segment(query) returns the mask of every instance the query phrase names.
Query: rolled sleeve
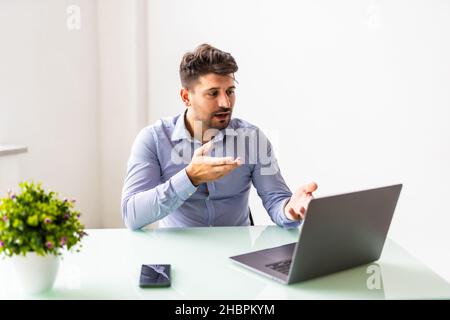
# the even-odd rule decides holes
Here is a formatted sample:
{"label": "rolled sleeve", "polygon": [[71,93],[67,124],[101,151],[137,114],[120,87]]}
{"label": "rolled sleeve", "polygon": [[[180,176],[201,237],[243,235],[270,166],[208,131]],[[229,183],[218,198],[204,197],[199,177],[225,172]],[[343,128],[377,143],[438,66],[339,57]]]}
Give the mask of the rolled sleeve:
{"label": "rolled sleeve", "polygon": [[290,199],[291,198],[288,198],[283,201],[281,201],[281,203],[278,209],[279,215],[280,223],[283,227],[288,229],[292,228],[296,228],[299,227],[302,222],[302,220],[298,221],[294,221],[289,219],[285,214],[284,209],[287,203]]}
{"label": "rolled sleeve", "polygon": [[171,178],[171,181],[172,187],[174,191],[179,198],[184,201],[188,199],[194,193],[195,193],[198,187],[194,186],[191,181],[187,174],[186,169],[183,169]]}

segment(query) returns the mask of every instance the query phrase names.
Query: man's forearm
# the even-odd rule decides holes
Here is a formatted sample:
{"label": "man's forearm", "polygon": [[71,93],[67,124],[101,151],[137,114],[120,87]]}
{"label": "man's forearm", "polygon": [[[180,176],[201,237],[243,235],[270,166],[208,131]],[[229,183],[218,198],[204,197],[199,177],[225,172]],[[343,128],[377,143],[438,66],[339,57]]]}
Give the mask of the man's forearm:
{"label": "man's forearm", "polygon": [[185,168],[172,177],[167,181],[151,189],[138,192],[125,199],[122,208],[122,214],[125,225],[132,230],[136,230],[163,218],[178,208],[196,191],[196,187],[193,186],[186,173]]}

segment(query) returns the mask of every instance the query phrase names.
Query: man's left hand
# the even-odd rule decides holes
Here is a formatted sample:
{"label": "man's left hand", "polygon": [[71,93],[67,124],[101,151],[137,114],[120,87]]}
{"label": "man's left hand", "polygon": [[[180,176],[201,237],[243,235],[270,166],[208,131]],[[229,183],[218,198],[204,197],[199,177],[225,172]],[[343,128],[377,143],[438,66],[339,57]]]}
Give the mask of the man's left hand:
{"label": "man's left hand", "polygon": [[308,184],[301,187],[293,194],[291,198],[286,205],[284,209],[284,212],[287,218],[294,221],[299,221],[304,219],[309,203],[313,198],[312,194],[318,187],[314,181]]}

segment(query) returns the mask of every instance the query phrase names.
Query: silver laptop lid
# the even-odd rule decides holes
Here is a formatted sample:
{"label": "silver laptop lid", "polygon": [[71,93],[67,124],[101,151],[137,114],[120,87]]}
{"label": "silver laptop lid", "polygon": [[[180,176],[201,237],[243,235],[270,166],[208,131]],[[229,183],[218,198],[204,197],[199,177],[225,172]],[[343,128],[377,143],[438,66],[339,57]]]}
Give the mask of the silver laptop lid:
{"label": "silver laptop lid", "polygon": [[379,259],[389,228],[402,186],[401,184],[313,199],[309,205],[298,243],[295,249],[287,283],[292,283],[324,275],[371,262]]}

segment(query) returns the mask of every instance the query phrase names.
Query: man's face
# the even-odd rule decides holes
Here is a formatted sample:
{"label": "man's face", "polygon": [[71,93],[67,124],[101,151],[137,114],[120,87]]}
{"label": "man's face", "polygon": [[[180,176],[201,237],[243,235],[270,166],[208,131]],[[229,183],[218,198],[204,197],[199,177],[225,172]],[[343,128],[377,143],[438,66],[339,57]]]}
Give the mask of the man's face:
{"label": "man's face", "polygon": [[191,121],[202,121],[203,131],[212,128],[221,130],[227,127],[231,119],[232,112],[235,102],[235,94],[234,75],[230,74],[226,76],[211,73],[202,76],[195,82],[189,90],[182,89],[181,94],[183,100],[188,108],[187,118],[191,125]]}

